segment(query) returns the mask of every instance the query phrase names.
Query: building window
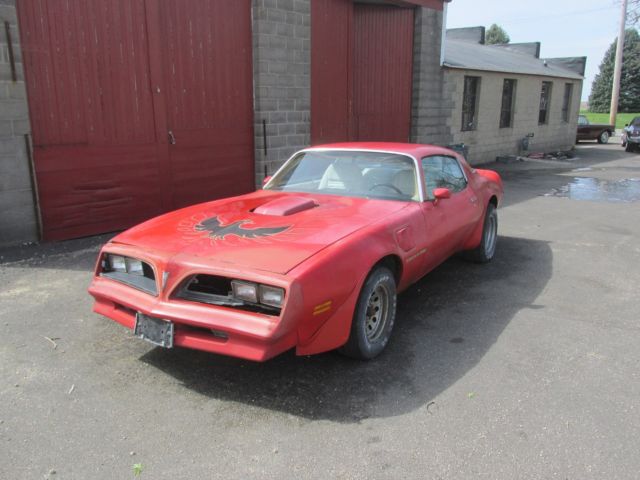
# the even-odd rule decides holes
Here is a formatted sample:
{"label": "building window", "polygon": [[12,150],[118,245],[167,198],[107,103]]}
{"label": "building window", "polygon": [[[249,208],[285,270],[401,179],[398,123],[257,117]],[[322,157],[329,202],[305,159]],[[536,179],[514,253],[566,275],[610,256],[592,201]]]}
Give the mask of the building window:
{"label": "building window", "polygon": [[548,123],[549,109],[551,98],[552,82],[542,82],[542,86],[540,99],[539,120],[540,125]]}
{"label": "building window", "polygon": [[565,83],[565,87],[562,114],[562,118],[564,122],[569,122],[570,117],[571,103],[572,98],[573,94],[573,84],[569,83]]}
{"label": "building window", "polygon": [[477,126],[477,110],[479,94],[480,77],[475,77],[465,76],[464,81],[464,88],[462,112],[462,130],[464,131],[475,130]]}
{"label": "building window", "polygon": [[501,110],[500,117],[500,128],[507,128],[512,127],[513,121],[513,114],[515,106],[515,102],[516,80],[512,79],[505,79],[503,85]]}

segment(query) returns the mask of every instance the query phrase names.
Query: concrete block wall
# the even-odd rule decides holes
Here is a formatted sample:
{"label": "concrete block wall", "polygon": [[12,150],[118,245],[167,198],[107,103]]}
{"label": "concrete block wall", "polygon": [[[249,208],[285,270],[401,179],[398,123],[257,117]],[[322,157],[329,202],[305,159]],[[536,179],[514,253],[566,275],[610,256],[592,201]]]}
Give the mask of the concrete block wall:
{"label": "concrete block wall", "polygon": [[440,65],[442,37],[443,16],[442,12],[427,8],[417,8],[415,12],[415,19],[414,52],[411,133],[411,142],[444,145],[450,144],[452,140],[451,123],[451,112],[454,107],[451,90],[452,86],[445,81],[445,72]]}
{"label": "concrete block wall", "polygon": [[[452,117],[453,143],[465,143],[469,149],[469,161],[473,164],[487,163],[495,160],[498,155],[515,155],[520,153],[520,140],[531,132],[535,135],[530,141],[529,152],[546,152],[571,149],[575,143],[577,123],[583,81],[570,79],[451,69],[447,69],[448,82],[452,87],[451,93],[454,106]],[[462,106],[465,75],[481,77],[477,116],[478,114],[477,129],[473,131],[462,131]],[[499,128],[503,81],[506,78],[517,80],[513,125],[509,128]],[[553,82],[548,124],[538,125],[541,86],[543,81]],[[573,97],[571,102],[569,122],[565,122],[562,118],[565,83],[573,83]]]}
{"label": "concrete block wall", "polygon": [[[0,0],[0,246],[38,240],[38,230],[35,212],[29,160],[26,146],[25,135],[30,133],[30,127],[23,68],[16,13],[15,0]],[[17,78],[17,82],[12,79],[9,50],[5,28],[6,21],[9,21]]]}
{"label": "concrete block wall", "polygon": [[[296,151],[309,145],[310,137],[310,0],[253,0],[253,40],[255,148],[256,186],[261,185],[265,174],[265,168],[270,175]],[[263,134],[263,121],[266,121],[266,155],[265,152],[265,138]]]}

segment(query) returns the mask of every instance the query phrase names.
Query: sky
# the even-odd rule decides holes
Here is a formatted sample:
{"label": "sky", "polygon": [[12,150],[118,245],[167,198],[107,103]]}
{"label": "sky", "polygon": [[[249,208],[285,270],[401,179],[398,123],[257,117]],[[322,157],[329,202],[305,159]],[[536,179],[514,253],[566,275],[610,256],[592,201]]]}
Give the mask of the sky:
{"label": "sky", "polygon": [[582,96],[583,100],[587,100],[591,89],[591,85],[606,51],[617,36],[621,11],[621,7],[617,0],[537,0],[533,1],[513,0],[452,0],[448,7],[447,18],[447,28],[478,26],[489,27],[492,23],[496,23],[504,28],[510,36],[512,43],[541,41],[541,57],[587,56],[587,65]]}

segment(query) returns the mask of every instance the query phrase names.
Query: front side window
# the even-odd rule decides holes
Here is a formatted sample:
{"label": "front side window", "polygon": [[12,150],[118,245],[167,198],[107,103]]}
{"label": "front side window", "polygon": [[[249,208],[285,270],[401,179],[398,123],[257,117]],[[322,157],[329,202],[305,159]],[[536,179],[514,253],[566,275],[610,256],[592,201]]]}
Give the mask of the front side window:
{"label": "front side window", "polygon": [[268,190],[329,194],[356,197],[406,201],[419,201],[419,194],[415,164],[412,158],[401,154],[355,151],[308,151],[300,153],[288,161],[280,171],[274,175],[264,188]]}
{"label": "front side window", "polygon": [[462,130],[465,131],[475,130],[477,127],[477,114],[479,95],[480,81],[480,77],[465,76],[464,81],[463,103],[462,110]]}
{"label": "front side window", "polygon": [[512,79],[505,79],[503,84],[502,101],[500,119],[500,128],[507,128],[512,127],[513,121],[513,115],[515,104],[515,100],[516,80]]}
{"label": "front side window", "polygon": [[542,86],[540,99],[539,118],[539,123],[540,125],[548,123],[548,118],[551,96],[552,82],[542,82]]}
{"label": "front side window", "polygon": [[425,179],[427,198],[433,201],[434,197],[433,192],[436,188],[448,188],[453,193],[459,192],[465,189],[467,185],[467,181],[461,166],[455,158],[446,156],[431,156],[422,159],[422,167]]}
{"label": "front side window", "polygon": [[570,116],[571,105],[571,101],[573,93],[573,84],[569,83],[565,83],[565,90],[564,94],[562,114],[562,118],[564,122],[569,122]]}

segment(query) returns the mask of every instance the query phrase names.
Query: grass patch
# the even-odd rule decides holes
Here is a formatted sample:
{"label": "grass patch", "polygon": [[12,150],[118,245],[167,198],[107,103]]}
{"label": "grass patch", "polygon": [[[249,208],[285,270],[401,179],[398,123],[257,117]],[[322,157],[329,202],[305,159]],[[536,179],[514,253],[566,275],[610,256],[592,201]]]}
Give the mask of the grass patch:
{"label": "grass patch", "polygon": [[[609,124],[609,113],[594,113],[582,110],[580,112],[581,115],[585,115],[591,123],[596,124]],[[635,117],[640,115],[640,113],[619,113],[616,118],[616,129],[622,129],[627,124]]]}

